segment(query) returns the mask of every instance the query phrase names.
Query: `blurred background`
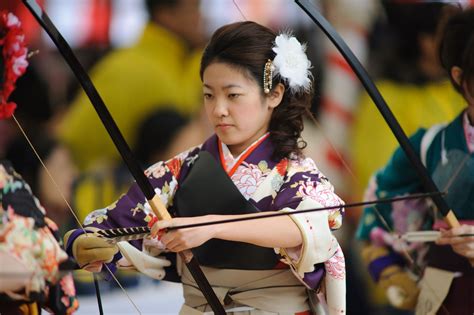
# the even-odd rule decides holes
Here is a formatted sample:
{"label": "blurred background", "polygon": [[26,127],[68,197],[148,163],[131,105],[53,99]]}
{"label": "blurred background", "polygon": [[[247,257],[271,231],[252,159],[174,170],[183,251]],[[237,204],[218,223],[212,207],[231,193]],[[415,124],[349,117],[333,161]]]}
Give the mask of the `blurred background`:
{"label": "blurred background", "polygon": [[[292,0],[178,0],[174,1],[122,0],[38,0],[72,48],[92,79],[133,150],[144,167],[158,160],[168,159],[177,153],[206,139],[211,131],[201,113],[202,94],[198,72],[200,52],[213,31],[223,24],[244,20],[253,20],[277,30],[292,31],[306,46],[315,80],[315,95],[312,108],[315,118],[306,122],[303,137],[309,143],[305,153],[312,157],[346,202],[361,201],[371,174],[384,165],[398,144],[345,60]],[[31,55],[27,72],[19,81],[11,99],[18,104],[16,115],[70,204],[81,220],[91,211],[109,205],[130,185],[131,179],[77,81],[48,37],[19,0],[1,0],[0,8],[14,12],[22,22]],[[474,6],[474,1],[356,0],[315,0],[314,4],[334,26],[366,68],[407,134],[435,123],[452,120],[465,105],[453,90],[438,62],[437,45],[443,21],[456,6]],[[9,159],[29,183],[63,233],[77,226],[67,207],[13,121],[0,119],[0,159]],[[348,274],[348,314],[409,314],[388,308],[382,294],[377,294],[357,254],[359,246],[353,236],[362,209],[348,209],[343,229],[337,235],[345,251]],[[119,279],[144,314],[176,314],[182,300],[179,286],[150,280],[134,274],[120,273]],[[129,301],[113,282],[101,281],[105,314],[126,314],[135,312]],[[81,306],[79,314],[98,313],[90,274],[77,272],[76,277]]]}

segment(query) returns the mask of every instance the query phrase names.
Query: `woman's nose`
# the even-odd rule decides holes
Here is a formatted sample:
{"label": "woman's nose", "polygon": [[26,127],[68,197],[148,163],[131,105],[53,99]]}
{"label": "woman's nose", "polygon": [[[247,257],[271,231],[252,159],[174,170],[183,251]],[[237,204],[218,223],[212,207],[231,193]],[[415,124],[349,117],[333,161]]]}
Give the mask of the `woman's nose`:
{"label": "woman's nose", "polygon": [[228,107],[225,101],[226,100],[216,100],[215,106],[214,109],[214,114],[218,117],[224,117],[228,115]]}

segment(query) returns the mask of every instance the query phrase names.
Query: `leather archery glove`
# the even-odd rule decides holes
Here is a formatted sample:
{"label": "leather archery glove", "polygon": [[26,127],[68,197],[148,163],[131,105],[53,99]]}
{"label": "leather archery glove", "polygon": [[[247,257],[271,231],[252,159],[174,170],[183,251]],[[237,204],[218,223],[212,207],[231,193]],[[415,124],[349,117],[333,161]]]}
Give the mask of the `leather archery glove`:
{"label": "leather archery glove", "polygon": [[[107,263],[111,262],[114,256],[118,251],[118,247],[114,244],[107,242],[107,240],[92,233],[88,233],[86,234],[82,234],[73,241],[72,248],[72,254],[79,266],[84,269],[90,271],[96,271],[98,270],[91,270],[97,267],[101,267],[102,263]],[[64,237],[64,242],[66,245],[70,236],[75,230],[73,230],[66,233]],[[89,231],[92,228],[88,228]]]}
{"label": "leather archery glove", "polygon": [[368,245],[362,249],[362,258],[369,270],[369,272],[379,288],[384,291],[391,305],[397,308],[405,310],[413,310],[416,306],[419,293],[419,289],[415,280],[413,280],[409,273],[400,266],[401,257],[397,254],[390,252],[387,248],[373,245]]}

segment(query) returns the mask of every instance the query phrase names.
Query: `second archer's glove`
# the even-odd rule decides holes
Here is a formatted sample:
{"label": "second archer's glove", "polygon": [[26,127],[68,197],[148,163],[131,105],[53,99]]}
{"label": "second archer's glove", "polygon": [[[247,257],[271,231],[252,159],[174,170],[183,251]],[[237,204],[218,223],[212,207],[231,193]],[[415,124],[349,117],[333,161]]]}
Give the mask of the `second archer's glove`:
{"label": "second archer's glove", "polygon": [[[79,266],[87,270],[88,265],[96,263],[106,263],[111,262],[114,256],[118,251],[118,247],[114,244],[107,242],[107,240],[92,233],[85,234],[82,234],[73,241],[72,248],[72,253]],[[68,239],[75,230],[67,232],[64,238],[64,243],[68,245]]]}
{"label": "second archer's glove", "polygon": [[387,248],[373,245],[369,245],[363,248],[362,255],[363,260],[367,266],[372,277],[379,287],[384,290],[391,305],[397,308],[407,310],[413,310],[416,306],[417,300],[419,293],[419,289],[416,282],[401,266],[402,259],[399,255],[389,251]]}

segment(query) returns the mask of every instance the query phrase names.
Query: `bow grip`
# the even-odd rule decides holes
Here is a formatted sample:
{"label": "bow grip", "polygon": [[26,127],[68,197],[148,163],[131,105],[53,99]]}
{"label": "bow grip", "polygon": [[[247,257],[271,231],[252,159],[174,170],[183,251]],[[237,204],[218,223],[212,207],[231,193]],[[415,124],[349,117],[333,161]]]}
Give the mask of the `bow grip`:
{"label": "bow grip", "polygon": [[172,218],[165,206],[161,200],[159,195],[155,194],[151,200],[147,200],[152,210],[156,217],[160,220],[171,220]]}

